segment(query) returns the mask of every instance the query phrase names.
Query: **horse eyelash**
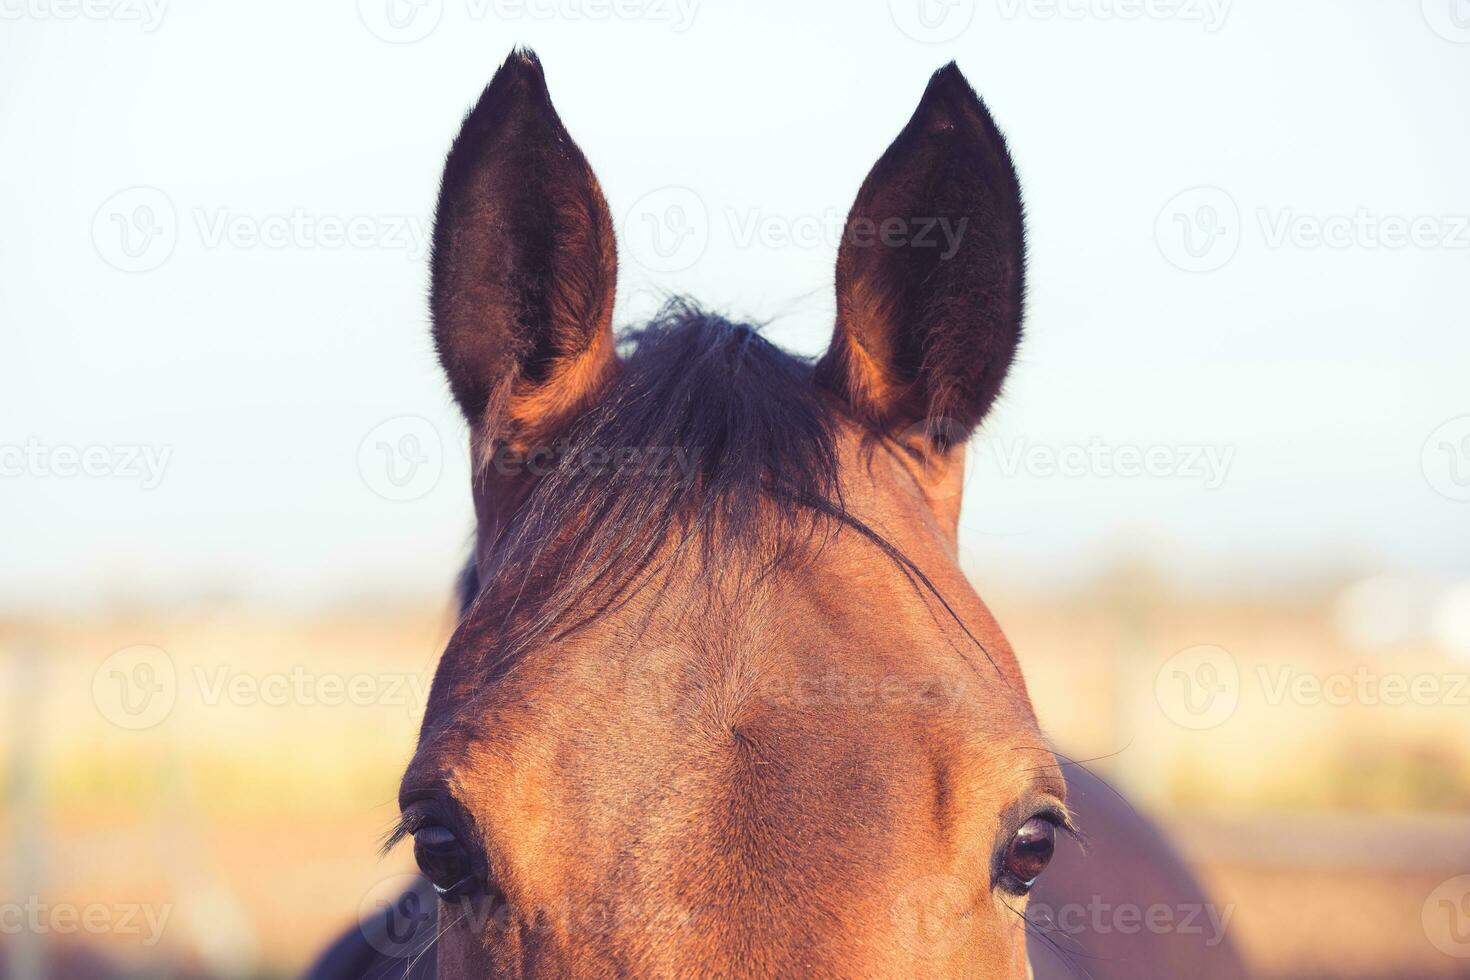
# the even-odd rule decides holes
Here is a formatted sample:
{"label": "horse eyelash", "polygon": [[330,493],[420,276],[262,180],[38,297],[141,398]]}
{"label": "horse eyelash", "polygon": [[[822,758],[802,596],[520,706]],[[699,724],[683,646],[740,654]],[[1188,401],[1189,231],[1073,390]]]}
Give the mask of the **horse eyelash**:
{"label": "horse eyelash", "polygon": [[379,848],[380,857],[385,857],[401,842],[411,836],[424,826],[426,822],[422,815],[410,812],[399,816],[393,826],[385,836]]}
{"label": "horse eyelash", "polygon": [[1071,814],[1061,807],[1057,806],[1048,806],[1039,811],[1035,815],[1049,820],[1057,827],[1079,843],[1085,843],[1085,836],[1077,826]]}

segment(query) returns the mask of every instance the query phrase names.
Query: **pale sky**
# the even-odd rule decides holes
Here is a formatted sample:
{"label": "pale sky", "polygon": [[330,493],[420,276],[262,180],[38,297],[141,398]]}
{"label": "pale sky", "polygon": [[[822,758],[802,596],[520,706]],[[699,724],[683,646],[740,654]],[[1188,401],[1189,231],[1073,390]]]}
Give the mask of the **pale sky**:
{"label": "pale sky", "polygon": [[908,118],[932,69],[956,58],[1008,134],[1028,201],[1031,249],[1028,336],[1002,402],[977,441],[962,543],[982,578],[1044,584],[1076,582],[1117,561],[1147,556],[1182,581],[1251,588],[1344,572],[1409,571],[1446,578],[1470,578],[1470,124],[1470,12],[1463,0],[669,0],[261,0],[244,6],[185,0],[0,0],[0,359],[0,610],[226,594],[299,606],[364,596],[435,596],[450,581],[472,525],[461,428],[427,340],[425,240],[442,158],[463,114],[513,44],[537,48],[563,118],[597,170],[622,233],[622,323],[646,312],[655,294],[685,292],[732,316],[771,321],[770,336],[791,349],[817,354],[830,334],[836,227],[867,169]]}

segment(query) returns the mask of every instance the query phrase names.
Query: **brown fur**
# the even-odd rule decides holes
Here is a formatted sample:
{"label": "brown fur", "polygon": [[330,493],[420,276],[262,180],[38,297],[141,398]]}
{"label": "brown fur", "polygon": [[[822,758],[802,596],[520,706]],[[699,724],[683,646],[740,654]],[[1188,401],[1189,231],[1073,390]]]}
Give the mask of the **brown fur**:
{"label": "brown fur", "polygon": [[[838,271],[839,315],[832,351],[815,373],[764,346],[747,328],[687,316],[625,367],[614,358],[609,322],[615,267],[609,218],[594,177],[552,108],[538,62],[514,54],[467,119],[446,166],[434,252],[434,329],[447,374],[476,439],[479,590],[441,661],[418,750],[403,780],[404,831],[450,824],[473,855],[484,891],[441,904],[438,976],[1025,977],[1025,899],[1000,886],[996,859],[1023,821],[1065,807],[1065,782],[1038,729],[1013,651],[955,562],[962,442],[994,400],[1020,334],[1020,197],[1000,133],[953,65],[936,75],[913,120],[862,186],[852,221],[944,217],[967,222],[961,246],[946,258],[915,244],[844,243]],[[708,453],[684,484],[491,474],[496,454],[567,439],[579,447],[651,430]],[[638,379],[653,369],[692,372],[694,391]]]}
{"label": "brown fur", "polygon": [[[451,927],[439,941],[441,977],[521,975],[634,976],[1020,976],[1025,943],[1022,902],[991,887],[992,854],[1017,806],[1064,799],[1061,775],[1036,728],[1019,669],[999,629],[952,563],[954,541],[943,523],[913,504],[919,487],[893,467],[865,465],[857,431],[842,436],[849,507],[929,572],[1000,669],[970,658],[971,639],[866,540],[840,531],[815,562],[739,594],[706,594],[695,569],[685,568],[639,593],[617,616],[596,622],[571,640],[538,648],[498,686],[480,692],[423,746],[405,778],[405,789],[445,786],[474,821],[511,913],[508,924]],[[904,901],[928,879],[965,883],[967,906],[953,925],[961,940],[928,945],[906,925]],[[453,674],[476,650],[452,645],[440,670]]]}
{"label": "brown fur", "polygon": [[436,343],[452,390],[475,434],[478,460],[497,439],[520,447],[536,443],[591,400],[615,365],[611,326],[617,257],[611,218],[595,176],[556,114],[535,56],[517,53],[498,74],[467,117],[446,161],[435,225],[431,299]]}

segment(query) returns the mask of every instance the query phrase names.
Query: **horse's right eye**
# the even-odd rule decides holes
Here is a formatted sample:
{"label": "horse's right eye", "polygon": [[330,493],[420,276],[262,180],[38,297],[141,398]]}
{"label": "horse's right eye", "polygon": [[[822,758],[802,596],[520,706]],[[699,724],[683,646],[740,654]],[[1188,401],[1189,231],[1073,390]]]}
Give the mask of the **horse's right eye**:
{"label": "horse's right eye", "polygon": [[472,894],[478,887],[469,850],[448,828],[438,825],[428,825],[414,832],[414,853],[421,872],[427,877],[441,897],[454,898]]}
{"label": "horse's right eye", "polygon": [[1015,895],[1027,894],[1036,880],[1049,864],[1054,854],[1057,825],[1054,819],[1044,815],[1031,818],[1016,833],[1008,845],[1002,860],[1003,884]]}

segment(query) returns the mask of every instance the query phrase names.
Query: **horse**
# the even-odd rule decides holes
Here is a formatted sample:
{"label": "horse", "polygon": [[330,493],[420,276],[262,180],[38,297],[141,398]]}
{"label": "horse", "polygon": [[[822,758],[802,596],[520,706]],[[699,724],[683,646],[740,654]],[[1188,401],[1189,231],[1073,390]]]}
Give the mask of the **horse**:
{"label": "horse", "polygon": [[[554,109],[540,60],[520,49],[505,61],[465,119],[446,159],[433,234],[430,305],[436,350],[469,433],[477,532],[462,582],[460,618],[436,671],[416,750],[400,782],[400,818],[386,845],[412,840],[420,884],[329,949],[313,977],[1054,977],[1239,977],[1245,972],[1228,939],[1209,944],[1182,930],[1071,928],[1059,912],[1103,903],[1206,908],[1208,899],[1150,825],[1084,769],[1064,765],[1041,733],[1015,652],[956,561],[966,442],[998,398],[1022,335],[1025,253],[1020,183],[1000,129],[954,63],[934,73],[912,117],[861,183],[837,252],[835,329],[827,353],[812,361],[781,352],[756,329],[679,300],[621,338],[612,329],[617,257],[613,220],[594,173]],[[1083,827],[1097,844],[1095,861],[1071,852]]]}

